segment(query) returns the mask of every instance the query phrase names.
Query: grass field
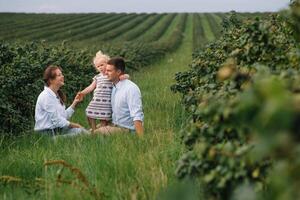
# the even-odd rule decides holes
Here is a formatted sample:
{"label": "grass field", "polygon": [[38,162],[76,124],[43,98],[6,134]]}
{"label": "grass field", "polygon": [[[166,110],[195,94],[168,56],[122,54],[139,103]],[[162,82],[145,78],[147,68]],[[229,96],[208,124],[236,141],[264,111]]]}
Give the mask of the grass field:
{"label": "grass field", "polygon": [[[34,136],[21,136],[17,139],[13,140],[2,137],[0,141],[1,151],[0,175],[8,175],[22,179],[20,183],[12,181],[8,184],[0,185],[0,199],[91,199],[95,197],[86,190],[82,191],[74,186],[66,184],[57,184],[55,180],[62,167],[56,166],[43,167],[43,162],[50,160],[63,160],[77,168],[85,175],[89,183],[104,197],[111,199],[153,199],[168,186],[174,184],[177,180],[174,174],[177,159],[183,150],[182,146],[176,133],[185,119],[183,111],[179,104],[179,97],[171,92],[169,88],[173,81],[174,74],[187,68],[191,61],[193,36],[192,15],[189,15],[184,34],[184,38],[179,48],[172,53],[167,55],[163,60],[157,62],[141,71],[131,74],[132,80],[138,84],[142,92],[145,117],[145,136],[141,138],[126,134],[108,137],[98,136],[84,136],[73,138],[59,138],[55,140],[46,137]],[[87,127],[84,110],[89,100],[85,100],[78,108],[72,120],[82,124]],[[63,176],[81,185],[80,181],[66,169],[64,169]],[[36,178],[41,178],[46,181],[46,190],[37,185]]]}
{"label": "grass field", "polygon": [[[145,135],[141,139],[132,134],[123,134],[106,137],[102,136],[80,136],[72,138],[60,138],[54,139],[33,134],[21,134],[15,133],[15,137],[0,136],[0,199],[147,199],[157,199],[167,189],[179,183],[175,175],[176,163],[185,150],[178,133],[187,118],[180,101],[180,96],[171,92],[170,87],[174,82],[175,72],[186,71],[192,60],[193,51],[220,37],[221,23],[226,13],[198,13],[180,14],[176,13],[154,14],[128,14],[124,13],[76,14],[24,14],[0,13],[0,40],[7,42],[30,42],[36,40],[45,40],[50,43],[60,43],[65,39],[78,49],[85,48],[93,51],[100,48],[102,44],[110,45],[134,43],[150,44],[154,46],[165,45],[167,54],[149,65],[131,73],[131,78],[140,88],[143,100]],[[91,97],[90,96],[78,106],[72,120],[81,124],[85,127],[89,128],[86,120],[85,109]],[[53,165],[45,166],[46,161],[54,161]],[[174,36],[174,34],[183,34],[183,39]],[[137,54],[135,49],[128,49],[124,49],[132,52]],[[72,166],[62,167],[66,163]]]}

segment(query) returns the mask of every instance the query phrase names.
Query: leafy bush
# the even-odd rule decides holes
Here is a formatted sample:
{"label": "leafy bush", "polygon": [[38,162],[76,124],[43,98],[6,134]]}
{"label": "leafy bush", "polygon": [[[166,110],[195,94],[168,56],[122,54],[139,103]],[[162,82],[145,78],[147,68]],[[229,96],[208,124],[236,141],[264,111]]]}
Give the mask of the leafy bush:
{"label": "leafy bush", "polygon": [[[251,184],[255,191],[262,191],[268,183],[267,175],[275,158],[269,153],[262,153],[263,145],[257,145],[261,142],[257,135],[267,134],[269,139],[275,133],[299,131],[295,126],[297,113],[291,105],[291,92],[299,92],[297,84],[299,75],[300,57],[296,42],[292,36],[293,32],[286,20],[280,16],[275,14],[263,19],[256,18],[242,21],[235,17],[235,12],[223,23],[224,27],[223,36],[217,41],[194,53],[194,58],[189,71],[175,74],[177,83],[170,88],[175,92],[180,92],[183,96],[182,100],[185,107],[191,114],[188,124],[182,131],[182,137],[188,151],[179,160],[176,172],[179,178],[198,178],[206,188],[206,194],[211,197],[222,199],[229,199],[235,189],[242,184]],[[254,156],[253,152],[260,152]]]}
{"label": "leafy bush", "polygon": [[0,113],[2,132],[12,132],[16,133],[25,131],[33,127],[34,106],[38,95],[43,89],[43,83],[42,78],[44,69],[47,65],[52,64],[62,66],[67,85],[63,89],[67,95],[69,100],[73,98],[76,93],[80,88],[84,87],[91,78],[94,71],[91,62],[91,56],[87,54],[87,52],[74,51],[73,49],[67,48],[64,44],[57,46],[52,46],[42,43],[10,44],[0,43],[1,57],[0,81],[1,87]]}

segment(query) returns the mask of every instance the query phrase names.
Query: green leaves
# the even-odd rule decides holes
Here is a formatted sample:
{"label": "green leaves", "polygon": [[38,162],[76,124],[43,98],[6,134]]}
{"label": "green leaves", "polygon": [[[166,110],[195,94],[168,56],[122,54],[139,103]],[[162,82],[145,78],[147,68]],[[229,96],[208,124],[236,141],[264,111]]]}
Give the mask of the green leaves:
{"label": "green leaves", "polygon": [[177,82],[170,88],[175,92],[180,92],[183,96],[182,100],[185,107],[191,114],[192,119],[181,132],[183,141],[189,151],[180,158],[176,173],[179,178],[189,177],[200,180],[207,191],[207,196],[225,199],[229,199],[236,188],[245,183],[250,183],[256,191],[261,191],[266,187],[268,174],[272,161],[277,158],[284,159],[292,154],[296,155],[294,147],[299,148],[299,125],[300,117],[299,107],[300,59],[298,45],[292,36],[292,29],[280,15],[271,15],[263,19],[250,19],[243,21],[237,19],[234,12],[229,18],[224,21],[223,36],[217,41],[194,53],[191,67],[189,71],[177,73],[175,78]]}
{"label": "green leaves", "polygon": [[[34,114],[34,108],[37,97],[43,89],[43,85],[42,77],[45,67],[50,64],[55,64],[62,67],[65,78],[67,84],[63,89],[66,93],[69,100],[71,100],[79,89],[85,87],[89,82],[94,73],[94,70],[90,62],[91,55],[86,52],[78,52],[73,49],[69,48],[64,44],[53,46],[46,45],[45,43],[35,43],[22,44],[12,44],[0,43],[0,59],[2,63],[0,70],[0,82],[1,86],[0,90],[1,94],[0,105],[1,105],[0,110],[1,132],[8,133],[14,131],[14,133],[20,133],[33,128]],[[76,77],[74,74],[76,71]]]}

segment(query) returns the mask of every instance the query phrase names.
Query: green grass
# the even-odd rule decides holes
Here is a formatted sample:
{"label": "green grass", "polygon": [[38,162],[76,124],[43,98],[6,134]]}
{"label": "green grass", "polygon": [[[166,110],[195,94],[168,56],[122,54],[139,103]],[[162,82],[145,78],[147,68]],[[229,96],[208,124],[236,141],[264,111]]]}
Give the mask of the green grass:
{"label": "green grass", "polygon": [[[101,136],[83,136],[71,138],[60,138],[56,140],[46,137],[35,135],[20,136],[19,138],[11,139],[0,137],[0,154],[1,158],[0,167],[0,176],[7,175],[18,177],[23,180],[23,184],[17,183],[0,184],[0,199],[93,199],[93,196],[86,191],[82,191],[66,184],[56,184],[55,179],[61,167],[55,166],[44,167],[43,163],[48,160],[64,160],[79,169],[84,174],[91,185],[105,195],[106,199],[155,199],[158,194],[170,185],[175,184],[177,180],[174,174],[176,161],[184,150],[176,133],[184,120],[184,113],[179,103],[180,97],[170,91],[170,85],[174,82],[173,78],[175,73],[186,69],[192,58],[192,18],[189,14],[184,39],[179,48],[159,62],[145,68],[141,71],[131,74],[131,78],[140,88],[142,93],[145,118],[145,136],[141,138],[128,134],[105,137]],[[84,110],[88,102],[86,99],[77,109],[73,120],[87,126]],[[48,189],[40,189],[35,183],[36,176],[45,179],[46,184],[41,184]],[[80,183],[68,170],[64,169],[63,176]]]}

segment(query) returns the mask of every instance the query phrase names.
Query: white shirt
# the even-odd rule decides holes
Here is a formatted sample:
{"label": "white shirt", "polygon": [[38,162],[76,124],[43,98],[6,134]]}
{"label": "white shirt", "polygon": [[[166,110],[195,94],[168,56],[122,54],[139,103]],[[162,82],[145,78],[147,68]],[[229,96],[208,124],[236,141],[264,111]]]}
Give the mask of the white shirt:
{"label": "white shirt", "polygon": [[45,86],[43,91],[42,91],[38,97],[36,104],[35,113],[35,125],[34,130],[37,131],[48,129],[61,128],[68,127],[70,123],[68,120],[72,115],[74,113],[74,109],[70,107],[67,109],[65,109],[65,105],[61,105],[59,98],[50,88]]}
{"label": "white shirt", "polygon": [[143,121],[144,117],[144,115],[142,109],[142,104],[141,93],[137,85],[131,81],[127,79],[120,81],[113,87],[111,99],[112,107],[112,119],[114,124],[119,126],[133,130],[135,130],[134,123],[136,120]]}

